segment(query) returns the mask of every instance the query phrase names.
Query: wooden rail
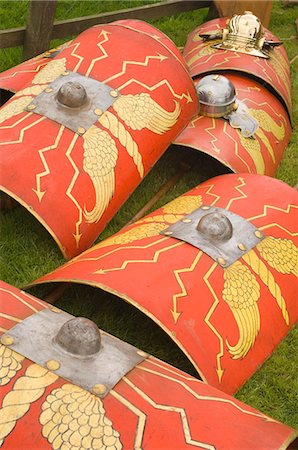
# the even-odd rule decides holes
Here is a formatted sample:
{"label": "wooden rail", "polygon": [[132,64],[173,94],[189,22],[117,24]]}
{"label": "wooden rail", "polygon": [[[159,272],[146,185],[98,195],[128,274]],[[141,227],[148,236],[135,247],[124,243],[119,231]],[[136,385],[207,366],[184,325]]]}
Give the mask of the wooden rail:
{"label": "wooden rail", "polygon": [[209,18],[217,16],[229,16],[236,13],[243,13],[243,9],[250,9],[258,16],[265,26],[268,26],[273,0],[169,0],[147,5],[89,16],[54,22],[57,0],[30,0],[27,22],[27,26],[23,27],[5,30],[0,30],[0,49],[23,45],[23,59],[27,59],[41,53],[49,48],[51,39],[64,38],[76,35],[93,25],[105,23],[123,19],[138,19],[146,21],[159,18],[163,16],[169,16],[202,8],[209,7]]}
{"label": "wooden rail", "polygon": [[[43,1],[35,0],[30,3],[27,25],[30,29],[30,33],[33,39],[27,37],[26,27],[17,28],[0,31],[0,49],[22,45],[26,44],[27,48],[24,49],[27,59],[31,50],[31,57],[49,48],[50,39],[63,38],[75,35],[94,25],[124,19],[136,19],[145,20],[156,19],[164,16],[168,16],[201,8],[210,6],[211,0],[190,1],[188,0],[170,0],[148,5],[95,15],[82,17],[73,19],[53,22],[52,19],[55,9],[56,0]],[[42,19],[42,24],[37,26],[38,20],[39,14]],[[38,44],[38,51],[35,50]]]}

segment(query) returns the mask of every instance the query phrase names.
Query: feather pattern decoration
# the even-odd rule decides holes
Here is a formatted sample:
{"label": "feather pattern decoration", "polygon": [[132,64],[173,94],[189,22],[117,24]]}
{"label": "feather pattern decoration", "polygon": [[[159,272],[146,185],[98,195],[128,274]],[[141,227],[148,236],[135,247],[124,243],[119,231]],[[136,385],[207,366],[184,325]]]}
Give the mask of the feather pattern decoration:
{"label": "feather pattern decoration", "polygon": [[[252,159],[255,165],[256,171],[256,173],[260,174],[264,174],[265,172],[265,164],[264,159],[261,152],[261,147],[258,139],[254,138],[248,138],[244,137],[240,131],[236,130],[240,139],[241,144],[245,149]],[[256,134],[260,130],[257,130]]]}
{"label": "feather pattern decoration", "polygon": [[260,287],[255,277],[246,266],[238,260],[224,271],[224,280],[223,299],[227,302],[236,321],[239,331],[239,338],[237,343],[233,346],[227,342],[228,349],[233,359],[244,358],[249,351],[253,346],[260,329],[260,316],[257,303],[260,297]]}
{"label": "feather pattern decoration", "polygon": [[0,109],[0,123],[1,123],[23,112],[26,107],[30,104],[34,97],[30,96],[23,96],[25,97],[18,98],[13,101],[12,101],[5,105]]}
{"label": "feather pattern decoration", "polygon": [[65,57],[60,59],[56,59],[49,62],[48,63],[41,71],[36,74],[32,82],[34,84],[39,84],[52,83],[53,81],[64,73],[66,69],[66,61]]}
{"label": "feather pattern decoration", "polygon": [[114,193],[115,187],[115,171],[118,155],[118,150],[114,141],[106,131],[100,129],[93,125],[83,136],[84,144],[84,157],[83,166],[84,170],[90,177],[92,181],[96,195],[95,206],[91,211],[87,211],[86,206],[84,209],[84,215],[87,222],[90,223],[98,222],[104,213]]}
{"label": "feather pattern decoration", "polygon": [[242,256],[243,259],[252,269],[260,278],[263,282],[268,288],[270,292],[275,299],[278,305],[281,310],[284,320],[288,326],[289,324],[289,317],[286,303],[283,297],[279,286],[276,282],[273,275],[264,263],[252,248],[250,251]]}
{"label": "feather pattern decoration", "polygon": [[280,273],[285,274],[289,274],[293,273],[298,278],[298,250],[294,243],[289,239],[276,238],[269,236],[257,245],[257,248],[262,257],[269,265]]}
{"label": "feather pattern decoration", "polygon": [[183,218],[187,214],[191,212],[202,204],[202,200],[201,196],[187,196],[183,197],[180,197],[172,201],[163,207],[163,211],[167,213],[158,215],[146,217],[139,220],[135,223],[135,226],[126,231],[124,231],[114,235],[98,244],[97,247],[104,247],[114,245],[123,245],[131,243],[138,240],[159,235],[160,232],[168,227],[170,223],[175,223]]}
{"label": "feather pattern decoration", "polygon": [[55,382],[58,378],[58,376],[36,364],[31,364],[26,370],[25,375],[24,375],[17,379],[11,391],[8,392],[4,398],[0,410],[0,448],[5,439],[15,427],[17,421],[23,417],[29,410],[31,404],[40,398],[44,394],[46,387]]}
{"label": "feather pattern decoration", "polygon": [[121,95],[113,105],[113,108],[124,123],[133,130],[141,130],[146,128],[155,133],[160,135],[171,129],[177,121],[181,111],[181,105],[176,101],[174,101],[175,107],[173,111],[169,112],[164,109],[156,102],[152,99],[148,93],[142,93],[135,95]]}
{"label": "feather pattern decoration", "polygon": [[9,348],[3,345],[0,345],[0,386],[3,386],[9,383],[10,381],[15,375],[22,367],[21,363],[24,359],[23,356],[13,351]]}
{"label": "feather pattern decoration", "polygon": [[52,391],[47,397],[42,406],[42,412],[39,419],[42,426],[42,433],[51,445],[53,450],[87,450],[91,449],[95,450],[99,449],[104,450],[119,450],[123,448],[119,438],[119,433],[113,429],[112,422],[106,417],[103,403],[101,399],[77,386],[70,384],[64,384],[63,386]]}
{"label": "feather pattern decoration", "polygon": [[120,142],[125,148],[128,153],[132,158],[136,166],[138,171],[141,178],[143,178],[144,174],[144,168],[141,155],[139,151],[137,143],[133,139],[131,135],[125,128],[115,115],[108,111],[107,110],[99,120],[100,124],[105,128],[108,129],[115,138],[119,139]]}
{"label": "feather pattern decoration", "polygon": [[267,132],[271,132],[274,136],[274,137],[280,141],[285,138],[285,127],[283,122],[279,126],[275,121],[266,111],[254,109],[250,108],[249,110],[250,112],[253,116],[259,123],[260,127]]}
{"label": "feather pattern decoration", "polygon": [[31,103],[35,96],[39,95],[46,87],[58,77],[64,73],[66,68],[66,61],[64,57],[63,59],[55,60],[50,61],[34,78],[32,82],[35,86],[28,87],[16,93],[12,101],[2,107],[0,111],[0,124],[10,118],[23,112],[27,106]]}

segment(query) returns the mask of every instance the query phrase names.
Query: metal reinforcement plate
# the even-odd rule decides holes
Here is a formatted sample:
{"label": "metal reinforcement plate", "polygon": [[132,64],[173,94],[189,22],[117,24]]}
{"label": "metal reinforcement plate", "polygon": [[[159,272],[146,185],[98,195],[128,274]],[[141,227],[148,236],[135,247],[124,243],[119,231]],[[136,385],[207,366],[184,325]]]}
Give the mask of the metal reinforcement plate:
{"label": "metal reinforcement plate", "polygon": [[266,236],[262,233],[253,225],[241,216],[224,209],[206,205],[202,206],[179,221],[159,233],[161,234],[173,237],[179,239],[188,243],[203,251],[216,261],[223,267],[228,267],[240,258],[244,254],[257,245]]}
{"label": "metal reinforcement plate", "polygon": [[[129,371],[146,358],[146,354],[129,344],[100,330],[88,319],[77,318],[63,311],[53,308],[40,311],[30,316],[1,336],[1,342],[10,348],[36,363],[53,371],[58,375],[100,397],[104,397],[122,378]],[[78,355],[71,352],[57,344],[56,338],[62,327],[72,319],[76,319],[88,322],[94,327],[99,335],[99,351],[91,355]],[[82,330],[82,340],[88,339],[89,331],[87,325],[87,330]],[[68,336],[70,342],[73,336]],[[75,333],[79,332],[77,327]]]}
{"label": "metal reinforcement plate", "polygon": [[[34,99],[25,109],[25,110],[39,114],[48,118],[70,129],[80,135],[84,134],[98,119],[116,100],[120,96],[119,92],[108,85],[91,78],[72,72],[66,71],[63,75],[59,76],[56,80],[49,84],[45,90],[34,98]],[[81,92],[84,92],[84,97],[78,98],[78,86],[80,86]],[[61,88],[63,91],[63,86],[68,88],[64,98],[61,95]]]}

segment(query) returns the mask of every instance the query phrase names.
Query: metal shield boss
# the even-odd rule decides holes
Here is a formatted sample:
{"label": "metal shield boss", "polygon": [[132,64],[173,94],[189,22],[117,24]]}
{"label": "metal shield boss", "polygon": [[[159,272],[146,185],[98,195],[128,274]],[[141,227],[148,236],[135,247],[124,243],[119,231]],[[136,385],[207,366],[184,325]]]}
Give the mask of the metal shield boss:
{"label": "metal shield boss", "polygon": [[274,176],[282,158],[283,153],[289,142],[291,131],[291,124],[285,109],[278,99],[263,85],[241,73],[222,72],[197,76],[194,81],[197,89],[200,105],[199,115],[191,120],[189,124],[175,140],[173,144],[185,147],[189,147],[202,152],[217,160],[233,172],[240,173],[248,172]]}
{"label": "metal shield boss", "polygon": [[142,22],[129,20],[94,27],[82,33],[57,55],[33,78],[32,83],[23,88],[0,109],[2,190],[23,205],[39,220],[55,239],[64,255],[68,258],[76,255],[91,245],[101,231],[168,146],[182,130],[198,110],[198,102],[194,86],[179,52],[161,32]]}
{"label": "metal shield boss", "polygon": [[236,15],[231,18],[221,18],[209,21],[196,28],[189,36],[184,49],[183,55],[193,78],[197,76],[212,72],[235,71],[245,73],[252,78],[272,90],[285,107],[290,117],[292,113],[290,74],[290,66],[286,52],[280,41],[268,30],[262,27],[257,17],[247,11],[242,15]]}
{"label": "metal shield boss", "polygon": [[[210,386],[100,330],[88,319],[76,318],[1,281],[0,331],[0,446],[4,449],[29,448],[33,450],[48,449],[104,449],[108,450],[133,449],[175,449],[202,448],[209,449],[254,448],[287,449],[297,436],[297,432]],[[117,373],[118,379],[109,386],[104,384],[108,374],[113,378]],[[84,385],[76,379],[79,371],[85,369]],[[78,370],[69,370],[74,365]],[[93,364],[94,370],[88,371]]]}
{"label": "metal shield boss", "polygon": [[34,282],[39,284],[51,282],[67,281],[92,285],[116,295],[140,310],[159,325],[183,351],[195,367],[203,380],[230,394],[235,393],[246,380],[261,366],[297,320],[296,291],[297,261],[297,191],[276,179],[253,174],[228,174],[211,179],[85,252],[77,258]]}

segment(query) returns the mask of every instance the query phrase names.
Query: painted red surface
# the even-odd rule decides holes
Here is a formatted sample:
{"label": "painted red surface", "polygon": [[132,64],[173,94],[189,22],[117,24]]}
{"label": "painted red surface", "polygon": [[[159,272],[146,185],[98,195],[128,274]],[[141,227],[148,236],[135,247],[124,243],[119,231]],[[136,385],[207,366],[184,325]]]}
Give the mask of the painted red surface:
{"label": "painted red surface", "polygon": [[[78,388],[69,386],[70,382],[59,377],[54,377],[53,381],[45,386],[43,370],[36,369],[34,378],[29,376],[34,363],[26,358],[22,359],[15,373],[10,372],[9,377],[0,383],[0,437],[3,449],[45,450],[61,448],[62,443],[68,448],[75,448],[74,442],[79,443],[81,449],[113,448],[129,450],[133,448],[178,450],[191,448],[218,449],[229,450],[233,448],[275,449],[286,448],[295,438],[297,434],[293,429],[271,419],[250,407],[210,386],[149,355],[145,360],[128,373],[103,400],[96,399],[94,395],[82,390],[77,394],[71,395]],[[4,314],[2,308],[5,301],[9,306],[8,312],[15,317],[24,318],[23,312],[18,313],[25,297],[19,290],[1,282],[1,295],[0,314]],[[94,425],[98,420],[109,420],[108,426],[102,427],[100,433]],[[108,444],[112,432],[118,436],[117,446],[113,447]],[[90,436],[105,435],[101,448],[98,439],[93,440],[90,448]],[[10,354],[6,354],[5,367],[14,365]],[[33,297],[29,304],[46,304]],[[62,394],[67,385],[70,393],[67,397]],[[4,359],[1,359],[0,374],[2,374]],[[87,397],[85,401],[81,401],[82,396]],[[96,402],[101,405],[99,412]],[[47,413],[47,421],[43,415]]]}
{"label": "painted red surface", "polygon": [[[218,160],[233,171],[237,173],[241,172],[256,173],[274,176],[282,158],[283,153],[289,142],[291,131],[291,125],[287,114],[284,108],[274,95],[259,83],[240,73],[220,72],[232,82],[236,89],[237,99],[241,101],[249,108],[252,115],[259,122],[259,128],[255,133],[253,138],[246,138],[242,137],[240,129],[233,128],[225,118],[213,118],[199,115],[191,120],[189,124],[175,140],[174,144],[190,147],[203,152]],[[195,81],[196,85],[203,76],[198,76]]]}
{"label": "painted red surface", "polygon": [[[207,22],[201,25],[191,32],[184,48],[183,55],[189,68],[192,77],[209,72],[230,70],[240,72],[245,72],[255,79],[264,81],[270,87],[283,99],[287,107],[290,117],[292,113],[291,96],[290,71],[289,61],[285,50],[283,46],[276,47],[270,53],[270,58],[268,59],[228,50],[213,49],[211,46],[221,41],[217,40],[204,42],[198,34],[220,31],[225,28],[228,20],[227,18],[219,18]],[[278,40],[269,30],[265,30],[265,36],[267,40],[277,41]]]}
{"label": "painted red surface", "polygon": [[[115,179],[114,188],[106,185],[111,198],[102,216],[92,223],[85,220],[85,211],[91,211],[104,195],[101,189],[97,199],[94,182],[84,168],[84,138],[50,119],[27,111],[6,118],[2,108],[3,119],[1,125],[1,156],[2,190],[12,196],[27,208],[50,232],[67,258],[73,257],[89,247],[124,202],[168,146],[182,130],[197,111],[197,98],[193,83],[178,51],[173,51],[173,43],[153,27],[138,21],[129,21],[127,26],[122,22],[97,26],[85,31],[50,62],[65,61],[67,70],[79,73],[106,83],[113,89],[117,89],[123,96],[145,94],[166,114],[178,110],[179,116],[167,128],[162,118],[162,131],[159,133],[146,128],[133,129],[118,117],[113,106],[108,110],[117,119],[119,137],[114,137],[98,120],[94,126],[110,134],[117,147],[117,159],[114,174]],[[110,166],[110,152],[98,146],[95,164],[101,168]],[[143,175],[138,171],[131,155],[137,147],[143,166]],[[3,106],[7,108],[15,102],[28,95],[28,89],[23,94],[19,93]],[[160,112],[153,112],[159,124]],[[36,89],[36,84],[33,79],[33,84],[26,87]],[[33,89],[30,95],[34,98]],[[37,76],[42,76],[42,70]],[[132,150],[132,140],[135,145]]]}
{"label": "painted red surface", "polygon": [[[163,328],[182,349],[193,363],[204,380],[228,393],[235,393],[240,387],[265,361],[297,320],[296,290],[297,252],[297,237],[296,233],[298,192],[274,178],[250,174],[232,174],[217,177],[207,181],[167,205],[85,252],[77,258],[38,280],[37,283],[67,281],[93,285],[117,295],[141,310]],[[227,209],[242,216],[266,234],[270,249],[270,254],[274,261],[273,265],[261,255],[259,244],[247,254],[251,259],[249,263],[244,256],[230,267],[236,267],[232,286],[225,281],[229,269],[224,269],[206,254],[191,245],[170,237],[159,235],[160,231],[197,208],[200,204],[211,205]],[[230,349],[242,341],[242,351],[233,353]],[[257,291],[257,299],[251,290]],[[233,301],[229,296],[232,290]]]}

